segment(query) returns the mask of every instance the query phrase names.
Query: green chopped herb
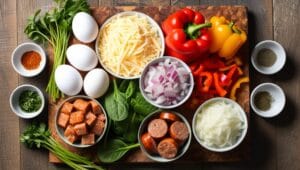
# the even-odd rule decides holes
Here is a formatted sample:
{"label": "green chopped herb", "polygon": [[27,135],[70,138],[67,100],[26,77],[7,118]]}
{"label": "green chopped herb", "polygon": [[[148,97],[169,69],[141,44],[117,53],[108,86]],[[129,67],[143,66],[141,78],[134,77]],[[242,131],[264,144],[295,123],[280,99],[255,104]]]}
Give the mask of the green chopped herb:
{"label": "green chopped herb", "polygon": [[41,97],[39,95],[36,91],[26,90],[20,94],[19,100],[19,104],[22,110],[26,112],[34,112],[40,109],[42,101],[41,102]]}

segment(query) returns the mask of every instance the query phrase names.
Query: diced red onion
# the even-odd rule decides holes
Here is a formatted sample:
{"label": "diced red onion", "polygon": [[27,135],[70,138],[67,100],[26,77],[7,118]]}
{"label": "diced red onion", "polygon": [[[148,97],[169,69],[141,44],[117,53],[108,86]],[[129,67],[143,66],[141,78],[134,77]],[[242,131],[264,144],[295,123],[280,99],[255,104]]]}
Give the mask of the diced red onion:
{"label": "diced red onion", "polygon": [[189,74],[187,70],[177,61],[171,61],[168,57],[164,62],[160,62],[157,64],[149,67],[149,69],[145,76],[145,78],[143,82],[144,86],[144,90],[147,96],[157,104],[168,105],[173,105],[178,103],[186,96],[188,92],[190,87],[189,80]]}

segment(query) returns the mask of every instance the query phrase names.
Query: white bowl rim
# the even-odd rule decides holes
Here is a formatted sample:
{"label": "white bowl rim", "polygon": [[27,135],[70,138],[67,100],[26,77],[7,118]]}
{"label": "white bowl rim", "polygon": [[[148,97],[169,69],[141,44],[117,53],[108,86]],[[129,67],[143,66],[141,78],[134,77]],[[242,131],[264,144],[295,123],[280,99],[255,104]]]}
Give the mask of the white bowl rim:
{"label": "white bowl rim", "polygon": [[[141,77],[142,73],[140,75],[129,77],[124,77],[117,74],[112,71],[106,67],[103,63],[100,58],[100,52],[98,49],[100,34],[101,31],[106,24],[110,22],[113,18],[124,15],[137,15],[142,16],[148,19],[151,24],[152,25],[157,28],[158,36],[160,37],[161,45],[161,50],[159,55],[156,59],[164,56],[165,48],[165,44],[164,35],[162,30],[158,23],[151,17],[148,15],[144,13],[136,11],[123,11],[111,16],[112,17],[107,18],[106,20],[101,26],[99,30],[97,38],[95,44],[95,49],[99,62],[105,71],[107,71],[107,72],[115,77],[122,79],[132,80],[133,79],[137,79]],[[146,65],[145,66],[146,68]]]}
{"label": "white bowl rim", "polygon": [[[139,86],[141,93],[145,99],[146,101],[155,106],[162,109],[172,109],[180,106],[186,102],[190,97],[193,91],[194,87],[194,79],[192,73],[192,72],[187,64],[181,60],[176,58],[177,57],[169,56],[162,56],[164,57],[154,59],[146,65],[144,70],[143,71],[139,80]],[[149,99],[147,95],[145,94],[143,86],[143,78],[145,75],[147,71],[147,68],[152,65],[155,64],[161,60],[164,60],[169,59],[174,60],[178,62],[188,71],[190,78],[190,88],[188,93],[181,101],[174,105],[162,105],[154,103],[153,101]]]}
{"label": "white bowl rim", "polygon": [[[253,50],[251,54],[251,62],[254,68],[259,72],[266,75],[272,75],[280,71],[284,66],[286,62],[286,53],[282,45],[276,41],[272,40],[263,40],[256,44],[256,45]],[[261,48],[259,47],[266,44],[271,44],[275,45],[277,49],[281,51],[284,55],[279,57],[283,57],[282,60],[283,60],[278,67],[274,67],[275,63],[274,65],[269,67],[270,68],[272,68],[272,71],[267,72],[263,70],[262,71],[263,66],[259,66],[255,61],[256,56],[259,51],[258,52],[258,48]],[[269,49],[273,51],[270,47],[265,47],[265,48]]]}
{"label": "white bowl rim", "polygon": [[[19,86],[18,86],[11,92],[9,102],[10,100],[10,106],[12,111],[18,116],[25,119],[28,119],[36,117],[40,114],[41,114],[45,106],[45,98],[41,90],[37,87],[31,84],[23,84]],[[37,92],[41,99],[41,107],[37,111],[29,113],[25,112],[27,113],[24,112],[24,114],[19,112],[14,106],[13,102],[14,98],[16,93],[20,91],[20,92],[26,89],[28,89],[26,88],[32,89]]]}
{"label": "white bowl rim", "polygon": [[[47,59],[45,51],[41,46],[36,43],[32,42],[25,42],[20,44],[13,50],[13,51],[11,55],[11,63],[15,71],[20,75],[24,77],[33,77],[39,75],[44,69],[46,65]],[[40,66],[36,69],[35,68],[35,72],[31,73],[27,73],[27,74],[23,72],[17,67],[14,59],[17,52],[17,51],[21,50],[26,46],[33,46],[37,48],[38,50],[39,51],[34,50],[34,51],[39,53],[41,57],[41,62]]]}
{"label": "white bowl rim", "polygon": [[[55,128],[58,135],[64,142],[71,146],[79,148],[85,148],[96,145],[105,135],[107,128],[108,121],[108,117],[106,112],[101,103],[97,100],[91,97],[84,95],[74,95],[76,96],[71,96],[67,98],[62,101],[57,109],[56,108],[54,123],[55,121]],[[87,145],[72,143],[67,140],[64,135],[60,133],[59,129],[63,129],[63,128],[58,126],[57,122],[58,116],[61,113],[59,112],[65,102],[72,101],[78,99],[83,99],[95,101],[99,105],[102,110],[102,111],[106,118],[105,126],[103,131],[101,135],[96,139],[95,138],[95,143],[91,145]]]}
{"label": "white bowl rim", "polygon": [[[247,134],[248,130],[248,119],[246,113],[242,107],[235,101],[231,99],[223,97],[215,97],[210,99],[209,99],[200,105],[195,112],[193,117],[192,124],[192,128],[193,134],[197,142],[204,148],[210,151],[217,152],[225,152],[230,151],[234,149],[240,145],[244,140]],[[239,138],[236,142],[236,143],[230,146],[228,146],[224,148],[215,148],[204,145],[199,139],[195,130],[196,116],[198,115],[200,110],[207,104],[212,102],[216,102],[217,101],[225,101],[230,103],[238,107],[241,112],[240,112],[243,119],[244,119],[245,127],[240,137]]]}
{"label": "white bowl rim", "polygon": [[[140,147],[143,153],[149,158],[155,161],[160,162],[169,162],[174,161],[182,157],[188,150],[190,146],[192,138],[192,132],[191,127],[187,119],[183,115],[176,111],[166,110],[159,109],[147,115],[140,124],[138,132],[138,141],[140,145]],[[169,112],[174,114],[180,118],[182,122],[184,122],[185,123],[187,127],[189,132],[189,136],[187,140],[186,142],[185,140],[185,146],[181,146],[180,149],[182,149],[181,153],[177,155],[174,158],[170,159],[165,158],[158,156],[160,155],[154,156],[153,156],[147,152],[142,143],[140,139],[144,131],[143,131],[146,127],[147,126],[146,123],[148,123],[151,119],[152,118],[161,113],[162,112]]]}
{"label": "white bowl rim", "polygon": [[[286,98],[285,94],[283,90],[279,85],[272,83],[266,82],[268,83],[262,83],[256,86],[252,91],[250,97],[250,103],[251,107],[256,114],[262,117],[267,118],[271,118],[276,116],[280,114],[283,110],[285,106],[286,102]],[[265,114],[266,112],[267,111],[262,111],[258,109],[257,108],[254,103],[254,96],[260,88],[264,87],[265,86],[271,86],[275,88],[279,93],[283,95],[283,107],[282,107],[275,113],[276,112],[272,112],[275,114],[269,115],[269,116]]]}

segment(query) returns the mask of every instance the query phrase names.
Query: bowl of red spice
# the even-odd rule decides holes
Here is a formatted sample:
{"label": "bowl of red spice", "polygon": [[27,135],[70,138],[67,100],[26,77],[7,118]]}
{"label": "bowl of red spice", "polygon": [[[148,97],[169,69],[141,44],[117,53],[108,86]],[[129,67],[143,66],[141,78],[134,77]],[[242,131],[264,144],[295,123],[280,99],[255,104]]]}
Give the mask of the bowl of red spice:
{"label": "bowl of red spice", "polygon": [[32,77],[37,75],[42,72],[46,65],[46,54],[42,47],[39,45],[35,43],[31,42],[27,42],[21,44],[16,47],[12,54],[11,60],[13,68],[14,68],[16,72],[25,77]]}

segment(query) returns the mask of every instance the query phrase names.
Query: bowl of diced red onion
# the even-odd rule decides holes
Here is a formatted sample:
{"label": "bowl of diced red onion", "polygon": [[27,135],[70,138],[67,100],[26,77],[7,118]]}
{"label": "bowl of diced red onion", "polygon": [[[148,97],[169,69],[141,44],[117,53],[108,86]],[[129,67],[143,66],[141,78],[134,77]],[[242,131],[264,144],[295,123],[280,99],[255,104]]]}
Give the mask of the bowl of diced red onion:
{"label": "bowl of diced red onion", "polygon": [[190,69],[187,64],[180,60],[176,58],[168,56],[164,56],[164,57],[156,59],[147,64],[147,65],[142,73],[139,84],[142,94],[147,101],[156,107],[166,109],[170,109],[178,107],[184,103],[191,95],[193,90],[194,84],[193,76]]}

